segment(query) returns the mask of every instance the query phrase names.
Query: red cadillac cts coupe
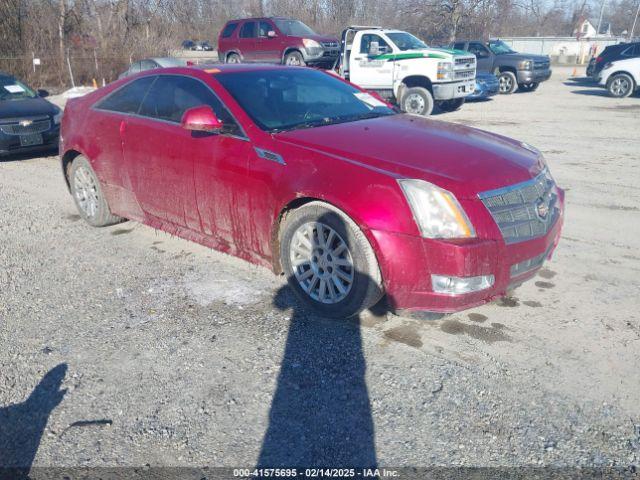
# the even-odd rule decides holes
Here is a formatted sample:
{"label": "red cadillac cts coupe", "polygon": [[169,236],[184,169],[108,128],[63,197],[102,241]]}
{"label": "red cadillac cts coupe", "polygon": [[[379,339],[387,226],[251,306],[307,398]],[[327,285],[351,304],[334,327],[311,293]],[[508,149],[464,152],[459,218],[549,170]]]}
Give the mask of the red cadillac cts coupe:
{"label": "red cadillac cts coupe", "polygon": [[347,317],[373,305],[385,294],[392,309],[454,312],[487,302],[534,275],[556,247],[563,219],[564,192],[556,185],[540,152],[527,144],[479,130],[396,112],[373,96],[329,74],[307,68],[255,65],[227,65],[214,68],[175,68],[151,71],[123,79],[84,97],[69,101],[62,121],[61,154],[63,173],[81,216],[93,226],[105,226],[128,218],[283,272],[299,296],[326,316]]}

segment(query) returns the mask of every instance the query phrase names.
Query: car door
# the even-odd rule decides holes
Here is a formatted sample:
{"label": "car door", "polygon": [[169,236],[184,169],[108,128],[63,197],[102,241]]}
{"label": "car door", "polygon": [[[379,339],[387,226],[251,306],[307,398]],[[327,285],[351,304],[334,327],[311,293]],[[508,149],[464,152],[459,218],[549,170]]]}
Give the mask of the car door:
{"label": "car door", "polygon": [[479,71],[493,73],[493,58],[494,56],[490,50],[486,46],[479,42],[470,42],[467,51],[474,54],[477,60],[477,70]]}
{"label": "car door", "polygon": [[93,147],[92,159],[94,168],[107,189],[113,192],[110,202],[118,213],[129,218],[139,218],[141,213],[135,200],[134,191],[123,157],[123,143],[122,132],[128,118],[139,110],[141,102],[155,79],[152,77],[144,77],[128,83],[112,92],[92,108],[100,114],[91,117],[91,130],[95,132],[96,138]]}
{"label": "car door", "polygon": [[257,21],[245,21],[240,30],[238,36],[238,46],[244,62],[253,62],[257,61],[256,49],[257,49]]}
{"label": "car door", "polygon": [[258,28],[256,43],[256,61],[270,63],[280,63],[282,59],[281,56],[281,47],[280,49],[281,39],[279,36],[271,37],[268,35],[270,31],[276,32],[275,26],[269,20],[262,20],[257,22]]}
{"label": "car door", "polygon": [[[369,88],[373,89],[382,88],[391,89],[393,84],[393,75],[394,61],[388,61],[388,58],[379,58],[386,53],[392,53],[392,49],[389,43],[381,36],[377,34],[364,34],[360,35],[356,35],[351,53],[350,66],[350,81],[364,88]],[[377,42],[379,48],[378,52],[371,52],[373,42]]]}

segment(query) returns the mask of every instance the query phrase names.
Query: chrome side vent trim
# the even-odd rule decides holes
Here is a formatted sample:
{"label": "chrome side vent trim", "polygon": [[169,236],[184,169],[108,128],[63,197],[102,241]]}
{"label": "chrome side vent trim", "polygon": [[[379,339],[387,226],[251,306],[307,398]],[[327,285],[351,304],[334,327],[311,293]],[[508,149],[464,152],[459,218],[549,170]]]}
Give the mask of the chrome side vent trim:
{"label": "chrome side vent trim", "polygon": [[276,153],[263,149],[256,147],[254,147],[258,157],[281,164],[282,165],[286,165],[286,164],[282,156]]}

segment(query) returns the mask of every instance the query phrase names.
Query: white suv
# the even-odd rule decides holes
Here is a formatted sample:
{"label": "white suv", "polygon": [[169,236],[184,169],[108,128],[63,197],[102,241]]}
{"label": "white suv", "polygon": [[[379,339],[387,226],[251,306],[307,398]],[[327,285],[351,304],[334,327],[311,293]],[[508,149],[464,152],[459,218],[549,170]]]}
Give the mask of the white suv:
{"label": "white suv", "polygon": [[606,87],[611,96],[621,98],[629,96],[640,88],[640,57],[611,62],[605,65],[598,76],[598,83]]}

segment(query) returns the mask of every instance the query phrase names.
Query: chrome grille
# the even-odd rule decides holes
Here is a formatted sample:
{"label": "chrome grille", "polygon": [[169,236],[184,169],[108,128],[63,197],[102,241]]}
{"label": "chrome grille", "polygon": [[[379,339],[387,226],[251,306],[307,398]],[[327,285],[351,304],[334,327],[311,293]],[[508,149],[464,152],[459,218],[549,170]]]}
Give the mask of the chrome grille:
{"label": "chrome grille", "polygon": [[326,48],[338,48],[338,42],[335,42],[329,41],[327,42],[322,42],[322,46]]}
{"label": "chrome grille", "polygon": [[475,56],[473,57],[456,57],[455,60],[455,66],[458,67],[462,66],[463,67],[467,67],[467,65],[471,66],[475,66],[476,60]]}
{"label": "chrome grille", "polygon": [[550,63],[547,59],[546,61],[535,61],[534,64],[534,69],[537,70],[546,70],[550,68]]}
{"label": "chrome grille", "polygon": [[475,77],[476,73],[475,74],[475,69],[471,69],[473,70],[455,71],[455,79],[471,79]]}
{"label": "chrome grille", "polygon": [[552,249],[553,249],[554,245],[552,243],[547,250],[543,253],[534,257],[515,264],[510,267],[510,277],[512,278],[517,277],[524,274],[532,271],[538,268],[542,265]]}
{"label": "chrome grille", "polygon": [[20,122],[8,124],[4,124],[0,125],[0,131],[6,134],[11,135],[24,135],[45,132],[51,128],[51,121],[48,119],[44,120],[35,120],[28,124],[21,124]]}
{"label": "chrome grille", "polygon": [[491,214],[501,232],[504,239],[507,244],[525,241],[545,235],[555,223],[559,214],[555,184],[547,169],[532,180],[508,187],[479,194],[480,198]]}

